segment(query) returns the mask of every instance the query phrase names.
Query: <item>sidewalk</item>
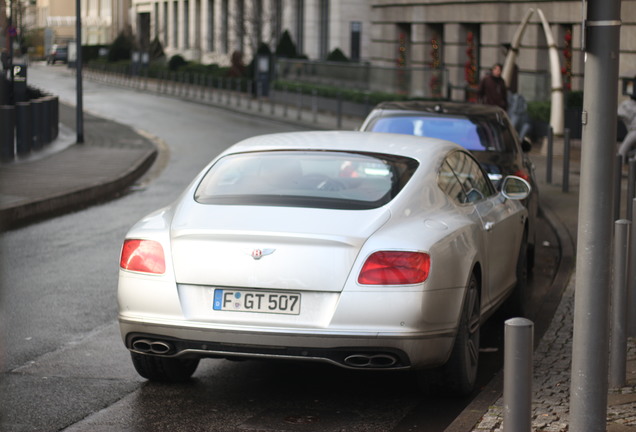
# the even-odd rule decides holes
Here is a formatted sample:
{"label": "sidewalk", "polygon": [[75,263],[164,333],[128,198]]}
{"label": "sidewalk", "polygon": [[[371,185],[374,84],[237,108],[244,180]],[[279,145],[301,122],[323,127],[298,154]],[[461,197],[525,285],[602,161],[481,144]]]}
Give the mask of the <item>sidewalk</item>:
{"label": "sidewalk", "polygon": [[75,132],[69,128],[75,125],[75,109],[60,103],[60,137],[45,149],[25,159],[0,165],[0,228],[5,229],[76,210],[120,195],[150,168],[157,155],[157,149],[151,140],[127,126],[109,121],[84,113],[84,144],[76,144]]}
{"label": "sidewalk", "polygon": [[[563,158],[555,155],[551,184],[546,183],[546,157],[537,149],[533,149],[531,157],[536,166],[536,174],[540,189],[541,206],[545,217],[556,231],[561,246],[561,264],[572,269],[564,274],[557,275],[553,284],[554,289],[565,286],[557,308],[546,331],[534,351],[533,379],[532,430],[544,432],[570,432],[568,416],[570,391],[572,340],[574,307],[576,242],[578,225],[578,206],[581,141],[573,141],[570,167],[569,192],[562,192]],[[502,392],[503,386],[502,371],[481,394],[445,432],[503,432],[504,409]],[[607,432],[636,432],[636,341],[630,338],[628,343],[627,386],[619,389],[608,389]]]}
{"label": "sidewalk", "polygon": [[[85,144],[76,144],[72,127],[75,123],[75,109],[60,104],[61,136],[47,151],[23,160],[0,165],[0,228],[8,229],[82,208],[123,194],[150,168],[158,154],[157,146],[147,137],[129,127],[85,114]],[[575,285],[574,272],[575,243],[577,234],[580,143],[573,143],[569,193],[561,190],[561,157],[555,157],[552,184],[546,184],[546,159],[537,148],[531,153],[539,183],[542,211],[556,232],[560,242],[562,271],[557,275],[553,284],[555,294],[547,300],[554,307],[558,307],[535,352],[533,394],[533,431],[568,432],[568,420],[573,307]],[[497,432],[503,430],[502,372],[500,373],[449,427],[446,432]],[[636,348],[634,340],[630,340],[628,358],[628,387],[609,390],[608,431],[617,432],[636,431]],[[333,126],[334,118],[325,120]],[[345,124],[342,128],[351,129],[351,124]]]}

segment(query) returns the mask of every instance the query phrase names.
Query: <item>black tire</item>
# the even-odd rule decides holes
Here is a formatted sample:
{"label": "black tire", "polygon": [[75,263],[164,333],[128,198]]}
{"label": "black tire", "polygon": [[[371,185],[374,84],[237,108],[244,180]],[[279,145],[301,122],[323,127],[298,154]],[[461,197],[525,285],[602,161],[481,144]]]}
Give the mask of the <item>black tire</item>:
{"label": "black tire", "polygon": [[135,368],[139,375],[151,381],[166,382],[184,382],[190,379],[192,375],[195,371],[199,363],[199,359],[185,359],[160,357],[135,353],[131,352],[132,361]]}
{"label": "black tire", "polygon": [[459,396],[466,396],[474,390],[477,376],[480,342],[480,325],[481,317],[479,284],[475,274],[472,274],[468,285],[460,320],[458,331],[453,349],[450,357],[444,368],[444,380],[448,391]]}

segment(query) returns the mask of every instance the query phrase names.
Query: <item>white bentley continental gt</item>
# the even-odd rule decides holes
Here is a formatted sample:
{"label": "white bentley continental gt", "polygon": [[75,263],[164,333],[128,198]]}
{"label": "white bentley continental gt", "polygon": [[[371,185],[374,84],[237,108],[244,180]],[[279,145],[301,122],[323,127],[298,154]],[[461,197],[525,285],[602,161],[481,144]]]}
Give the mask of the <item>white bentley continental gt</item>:
{"label": "white bentley continental gt", "polygon": [[447,386],[458,394],[470,393],[474,387],[478,363],[480,326],[507,298],[512,304],[524,301],[526,286],[525,244],[527,233],[527,211],[520,201],[528,196],[531,186],[520,177],[506,177],[498,193],[477,161],[459,145],[438,139],[383,133],[351,132],[294,132],[253,137],[237,143],[212,160],[175,203],[143,218],[127,234],[121,251],[118,292],[119,320],[122,337],[138,373],[149,380],[182,381],[191,378],[201,358],[263,358],[320,361],[351,369],[438,371]]}

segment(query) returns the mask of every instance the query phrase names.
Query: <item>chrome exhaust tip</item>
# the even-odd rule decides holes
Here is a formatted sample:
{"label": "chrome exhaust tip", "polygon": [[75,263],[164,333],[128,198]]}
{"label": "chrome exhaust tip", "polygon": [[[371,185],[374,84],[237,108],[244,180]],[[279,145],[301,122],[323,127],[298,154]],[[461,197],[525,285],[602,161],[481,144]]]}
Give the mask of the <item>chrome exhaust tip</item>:
{"label": "chrome exhaust tip", "polygon": [[146,339],[139,339],[132,342],[132,348],[136,351],[144,353],[152,354],[165,355],[171,352],[173,349],[172,345],[166,342],[160,341],[153,341]]}
{"label": "chrome exhaust tip", "polygon": [[351,367],[360,368],[388,368],[397,364],[398,360],[395,356],[387,354],[353,354],[344,359],[345,364]]}

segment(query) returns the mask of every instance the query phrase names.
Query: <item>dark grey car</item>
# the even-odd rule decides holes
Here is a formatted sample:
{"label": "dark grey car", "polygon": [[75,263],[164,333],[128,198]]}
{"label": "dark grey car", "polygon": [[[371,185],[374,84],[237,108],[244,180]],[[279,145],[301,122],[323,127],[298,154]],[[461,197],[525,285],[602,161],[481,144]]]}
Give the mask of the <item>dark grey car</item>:
{"label": "dark grey car", "polygon": [[528,181],[532,187],[532,193],[524,202],[528,209],[529,216],[528,245],[528,268],[531,269],[534,263],[535,238],[538,207],[538,190],[534,166],[527,153],[531,150],[531,143],[526,140],[520,140],[505,111],[496,106],[469,103],[447,102],[409,101],[405,102],[384,102],[376,106],[366,118],[359,130],[366,131],[394,133],[432,137],[448,140],[458,144],[470,151],[484,168],[494,185],[498,187],[501,180],[509,175],[518,176]]}

